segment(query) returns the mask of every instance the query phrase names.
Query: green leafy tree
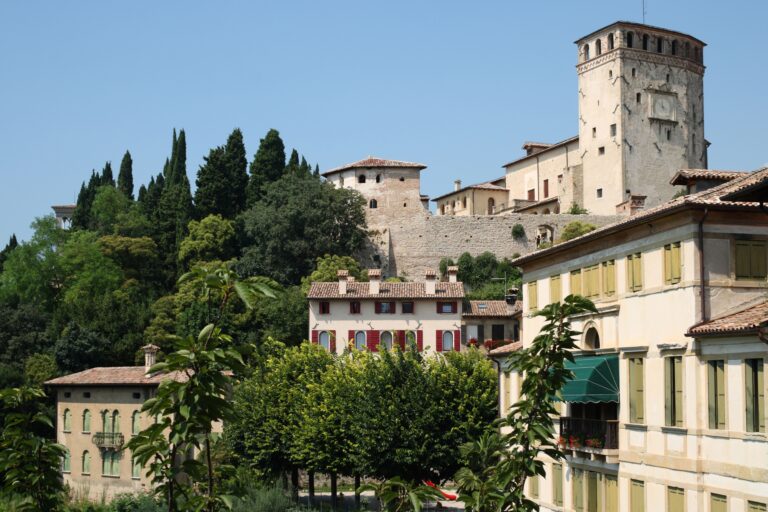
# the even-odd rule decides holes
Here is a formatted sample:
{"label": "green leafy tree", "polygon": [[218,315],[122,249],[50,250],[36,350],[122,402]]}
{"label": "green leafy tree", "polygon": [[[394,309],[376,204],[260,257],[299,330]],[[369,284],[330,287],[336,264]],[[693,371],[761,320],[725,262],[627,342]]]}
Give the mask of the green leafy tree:
{"label": "green leafy tree", "polygon": [[265,186],[279,179],[282,175],[286,166],[285,147],[278,131],[274,129],[270,129],[260,143],[259,147],[251,164],[249,181],[247,191],[247,200],[248,206],[252,206],[263,194],[263,190]]}
{"label": "green leafy tree", "polygon": [[86,328],[82,328],[75,323],[72,323],[64,329],[62,336],[56,343],[54,347],[54,354],[57,365],[64,373],[71,373],[80,371],[90,368],[110,365],[114,360],[114,342],[99,333]]}
{"label": "green leafy tree", "polygon": [[225,146],[221,146],[211,149],[203,164],[198,171],[196,183],[195,206],[197,218],[202,218],[208,215],[217,214],[227,219],[232,219],[246,208],[246,193],[248,181],[247,163],[242,133],[239,129],[235,129],[229,137]]}
{"label": "green leafy tree", "polygon": [[337,272],[340,270],[348,270],[349,276],[353,277],[358,281],[368,281],[367,272],[361,268],[357,260],[349,256],[342,256],[326,254],[316,259],[316,266],[310,275],[301,279],[301,289],[306,295],[312,282],[334,282],[338,280]]}
{"label": "green leafy tree", "polygon": [[117,183],[117,188],[127,199],[134,200],[133,190],[134,192],[133,171],[133,164],[131,154],[127,150],[122,159],[119,171]]}
{"label": "green leafy tree", "polygon": [[0,434],[0,475],[2,479],[2,496],[11,499],[16,498],[17,510],[26,511],[57,511],[62,509],[64,494],[63,484],[59,471],[66,452],[65,447],[50,440],[53,433],[53,425],[50,419],[44,412],[44,392],[38,388],[23,387],[0,390],[0,400],[2,404],[3,428]]}
{"label": "green leafy tree", "polygon": [[[214,424],[222,421],[227,422],[235,419],[235,410],[231,401],[226,400],[233,384],[229,372],[239,373],[245,369],[241,354],[233,347],[231,338],[222,332],[216,320],[203,328],[198,335],[179,339],[176,344],[176,351],[167,355],[164,361],[153,366],[150,371],[171,375],[186,374],[186,379],[166,379],[159,385],[156,396],[144,403],[142,412],[160,418],[158,422],[142,431],[128,442],[127,446],[139,464],[147,467],[157,494],[165,498],[169,512],[180,510],[199,510],[212,511],[232,507],[232,498],[219,492],[211,449],[217,437],[213,433]],[[197,267],[192,273],[185,274],[180,280],[193,282],[206,298],[217,303],[221,312],[233,297],[239,297],[248,307],[258,295],[274,296],[273,289],[264,279],[253,278],[243,281],[232,271],[226,268],[210,269]],[[176,462],[178,456],[191,447],[201,453],[201,460],[189,459],[180,464]]]}
{"label": "green leafy tree", "polygon": [[14,368],[18,371],[22,370],[21,363],[34,354],[48,351],[53,346],[53,342],[48,332],[48,327],[51,316],[35,304],[16,304],[12,305],[0,303],[0,364],[4,364],[9,368]]}
{"label": "green leafy tree", "polygon": [[178,258],[182,268],[188,268],[197,262],[219,260],[228,260],[234,256],[235,248],[235,232],[234,223],[217,214],[211,214],[198,221],[192,220],[189,224],[189,234],[181,243],[179,250]]}
{"label": "green leafy tree", "polygon": [[586,209],[582,207],[575,202],[573,202],[570,207],[568,211],[566,213],[573,215],[585,215],[589,213],[590,212]]}
{"label": "green leafy tree", "polygon": [[24,373],[27,384],[34,386],[42,386],[44,382],[53,378],[58,374],[58,368],[55,359],[51,354],[32,354],[24,363]]}
{"label": "green leafy tree", "polygon": [[572,221],[565,226],[561,232],[560,241],[563,242],[576,238],[595,230],[596,226],[588,223],[584,223],[580,221]]}
{"label": "green leafy tree", "polygon": [[109,186],[102,186],[97,189],[91,208],[91,214],[88,228],[101,234],[113,234],[120,218],[128,214],[132,205],[130,199],[115,187]]}
{"label": "green leafy tree", "polygon": [[246,275],[260,274],[268,276],[283,284],[296,284],[313,269],[317,258],[325,254],[352,254],[361,248],[366,238],[366,229],[363,198],[359,193],[346,189],[338,189],[311,176],[299,177],[287,175],[266,187],[263,198],[241,216],[244,238],[244,247],[239,269]]}
{"label": "green leafy tree", "polygon": [[252,309],[238,316],[234,321],[233,332],[237,333],[238,338],[260,344],[269,338],[281,341],[288,346],[296,346],[306,339],[309,328],[308,321],[306,296],[298,285],[284,289],[279,296],[279,300],[257,299]]}
{"label": "green leafy tree", "polygon": [[161,276],[160,259],[157,244],[150,237],[133,237],[116,235],[102,236],[98,240],[99,247],[102,254],[111,260],[119,267],[126,279],[133,279],[141,283],[151,290],[159,289]]}
{"label": "green leafy tree", "polygon": [[524,487],[527,478],[538,475],[545,475],[544,464],[537,456],[544,454],[558,461],[564,456],[556,442],[552,417],[557,414],[551,400],[574,374],[565,366],[567,361],[573,361],[572,350],[576,348],[576,338],[579,333],[572,329],[568,318],[586,312],[597,313],[593,302],[580,296],[568,295],[563,302],[550,304],[535,314],[546,319],[541,331],[534,339],[530,347],[511,354],[504,369],[512,369],[524,376],[521,391],[522,398],[512,406],[508,415],[499,422],[500,427],[507,427],[503,433],[493,432],[477,437],[476,441],[464,444],[461,455],[470,463],[458,471],[455,478],[458,485],[459,497],[469,512],[505,512],[538,510],[538,505],[525,496]]}
{"label": "green leafy tree", "polygon": [[2,272],[4,263],[11,251],[18,246],[18,242],[15,234],[12,234],[9,241],[6,245],[0,252],[0,272]]}

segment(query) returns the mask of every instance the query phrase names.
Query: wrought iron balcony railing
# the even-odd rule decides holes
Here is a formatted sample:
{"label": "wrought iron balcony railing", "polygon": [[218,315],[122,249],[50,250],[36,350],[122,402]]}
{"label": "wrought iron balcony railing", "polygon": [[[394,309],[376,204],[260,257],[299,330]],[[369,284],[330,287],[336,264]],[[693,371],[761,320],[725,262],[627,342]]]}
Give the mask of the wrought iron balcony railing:
{"label": "wrought iron balcony railing", "polygon": [[120,449],[124,443],[124,436],[122,433],[102,432],[96,432],[92,438],[93,442],[97,447],[107,449]]}
{"label": "wrought iron balcony railing", "polygon": [[568,417],[560,417],[560,444],[565,447],[574,448],[586,447],[597,449],[618,449],[618,420],[605,420],[587,419]]}

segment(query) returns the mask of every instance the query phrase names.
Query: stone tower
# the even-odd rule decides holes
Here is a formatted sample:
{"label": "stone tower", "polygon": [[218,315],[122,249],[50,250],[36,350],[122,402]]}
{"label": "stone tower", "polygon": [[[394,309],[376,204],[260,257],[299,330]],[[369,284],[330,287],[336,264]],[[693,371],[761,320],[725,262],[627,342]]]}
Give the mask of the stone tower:
{"label": "stone tower", "polygon": [[578,40],[579,149],[583,165],[583,204],[593,214],[614,214],[617,206],[633,196],[646,196],[645,206],[653,206],[670,199],[674,192],[668,182],[680,168],[707,168],[707,143],[704,138],[703,105],[703,41],[682,33],[630,22],[616,22]]}

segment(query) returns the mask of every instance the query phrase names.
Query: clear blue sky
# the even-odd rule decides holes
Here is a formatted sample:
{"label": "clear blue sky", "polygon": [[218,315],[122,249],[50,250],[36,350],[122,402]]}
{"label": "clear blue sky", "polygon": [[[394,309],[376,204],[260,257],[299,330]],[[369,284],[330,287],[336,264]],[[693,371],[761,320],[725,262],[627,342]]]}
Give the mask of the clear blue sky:
{"label": "clear blue sky", "polygon": [[[574,40],[617,19],[641,21],[641,1],[385,1],[174,2],[26,1],[0,3],[0,245],[14,232],[27,239],[32,218],[51,213],[49,205],[74,201],[81,182],[110,159],[116,169],[126,148],[132,152],[137,186],[159,171],[170,150],[172,127],[187,129],[188,166],[191,182],[207,150],[224,142],[234,126],[243,130],[250,159],[268,128],[278,128],[288,148],[295,147],[322,170],[370,155],[422,162],[430,167],[423,173],[422,191],[433,196],[449,190],[457,177],[467,183],[501,176],[501,164],[520,155],[524,140],[557,141],[577,133],[577,97]],[[647,23],[690,33],[710,44],[705,52],[705,135],[711,141],[710,167],[752,169],[768,163],[768,115],[766,33],[768,1],[647,1]]]}

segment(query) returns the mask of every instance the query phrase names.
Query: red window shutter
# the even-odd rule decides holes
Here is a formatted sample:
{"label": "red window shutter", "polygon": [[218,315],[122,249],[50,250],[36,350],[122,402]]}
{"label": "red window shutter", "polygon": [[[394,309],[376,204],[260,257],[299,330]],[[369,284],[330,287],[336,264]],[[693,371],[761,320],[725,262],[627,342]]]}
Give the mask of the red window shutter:
{"label": "red window shutter", "polygon": [[390,307],[389,313],[391,314],[395,314],[396,310],[396,304],[397,303],[393,302],[388,303],[390,304],[389,309]]}
{"label": "red window shutter", "polygon": [[435,344],[436,348],[436,352],[441,352],[442,350],[442,337],[443,331],[441,330],[437,330],[436,333],[436,342]]}
{"label": "red window shutter", "polygon": [[336,330],[332,330],[331,332],[330,330],[330,352],[335,354],[336,352]]}
{"label": "red window shutter", "polygon": [[355,304],[354,302],[350,302],[349,305],[349,310],[350,314],[355,314],[355,309],[354,304]]}
{"label": "red window shutter", "polygon": [[380,314],[381,312],[381,303],[377,301],[375,303],[375,312],[376,314]]}
{"label": "red window shutter", "polygon": [[461,348],[461,331],[459,330],[455,330],[454,333],[454,351],[459,352]]}
{"label": "red window shutter", "polygon": [[367,345],[369,350],[373,352],[377,352],[380,339],[380,335],[379,331],[373,330],[369,330],[367,334]]}
{"label": "red window shutter", "polygon": [[457,302],[455,301],[451,303],[451,311],[453,314],[457,313]]}
{"label": "red window shutter", "polygon": [[441,312],[441,304],[440,302],[436,302],[436,311],[439,315]]}
{"label": "red window shutter", "polygon": [[316,344],[318,343],[318,338],[319,334],[317,330],[312,330],[311,333],[311,343]]}
{"label": "red window shutter", "polygon": [[417,343],[417,351],[422,353],[423,349],[423,331],[419,329],[416,333]]}
{"label": "red window shutter", "polygon": [[349,330],[348,333],[348,346],[351,348],[355,346],[355,341],[354,339],[355,335],[355,331],[351,330]]}
{"label": "red window shutter", "polygon": [[398,341],[401,351],[405,351],[405,331],[403,330],[399,330],[401,331],[397,331],[397,335]]}

